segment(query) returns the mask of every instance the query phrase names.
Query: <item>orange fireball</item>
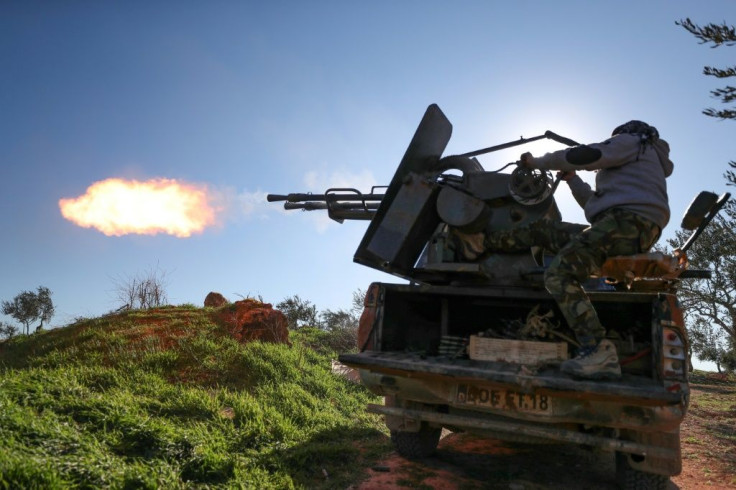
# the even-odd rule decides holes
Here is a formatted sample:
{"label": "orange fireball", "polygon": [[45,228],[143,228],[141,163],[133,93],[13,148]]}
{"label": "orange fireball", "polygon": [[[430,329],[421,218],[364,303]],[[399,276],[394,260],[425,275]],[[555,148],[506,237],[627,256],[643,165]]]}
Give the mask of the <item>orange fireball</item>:
{"label": "orange fireball", "polygon": [[63,198],[58,201],[63,217],[82,227],[96,229],[109,236],[119,236],[127,234],[150,234],[165,233],[183,238],[202,231],[215,222],[215,209],[212,205],[206,186],[181,182],[171,179],[160,178],[142,181],[112,178],[93,183],[82,196],[75,198]]}

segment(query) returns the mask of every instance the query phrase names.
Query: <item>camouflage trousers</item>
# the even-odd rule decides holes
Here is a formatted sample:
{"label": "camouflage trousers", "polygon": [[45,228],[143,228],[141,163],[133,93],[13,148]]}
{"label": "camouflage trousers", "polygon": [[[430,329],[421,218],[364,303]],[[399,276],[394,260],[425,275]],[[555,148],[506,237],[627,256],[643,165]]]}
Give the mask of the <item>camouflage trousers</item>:
{"label": "camouflage trousers", "polygon": [[597,274],[608,257],[641,253],[649,251],[659,237],[661,230],[656,224],[634,213],[615,208],[600,214],[591,226],[544,220],[514,230],[493,232],[485,236],[484,245],[488,251],[523,251],[532,246],[540,246],[552,253],[556,253],[545,273],[545,287],[554,298],[567,322],[574,332],[581,345],[594,345],[605,336],[606,331],[599,319],[594,308],[581,284],[592,275]]}

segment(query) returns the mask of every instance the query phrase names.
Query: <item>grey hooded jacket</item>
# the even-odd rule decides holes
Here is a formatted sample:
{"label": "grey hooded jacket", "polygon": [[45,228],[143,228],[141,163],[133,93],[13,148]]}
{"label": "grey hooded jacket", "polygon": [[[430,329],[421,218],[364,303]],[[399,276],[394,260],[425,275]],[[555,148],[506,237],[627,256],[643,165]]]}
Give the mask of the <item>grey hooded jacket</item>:
{"label": "grey hooded jacket", "polygon": [[624,133],[615,136],[601,143],[579,146],[550,153],[532,160],[531,166],[535,168],[566,171],[597,170],[595,191],[577,176],[567,181],[576,200],[584,209],[587,220],[592,223],[600,213],[612,208],[624,209],[637,214],[653,222],[663,229],[669,221],[670,213],[665,179],[672,174],[674,166],[669,157],[669,144],[660,138],[653,143],[643,143],[640,135]]}

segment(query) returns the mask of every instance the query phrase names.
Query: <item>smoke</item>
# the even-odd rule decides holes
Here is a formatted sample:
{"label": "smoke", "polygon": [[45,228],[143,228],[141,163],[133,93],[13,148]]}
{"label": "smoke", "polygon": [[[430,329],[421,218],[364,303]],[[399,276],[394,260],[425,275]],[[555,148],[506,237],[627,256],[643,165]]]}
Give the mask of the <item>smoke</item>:
{"label": "smoke", "polygon": [[[356,189],[363,193],[369,193],[372,187],[376,185],[376,181],[372,174],[369,170],[364,170],[357,173],[353,173],[340,170],[327,173],[323,172],[311,171],[305,174],[303,179],[306,191],[320,194],[331,188],[345,188]],[[328,217],[327,211],[311,211],[306,213],[318,232],[323,233],[331,227],[338,224]]]}
{"label": "smoke", "polygon": [[[289,211],[284,210],[282,202],[267,202],[266,197],[268,193],[260,190],[254,191],[243,190],[239,192],[231,188],[214,191],[215,199],[224,211],[225,221],[237,222],[255,219],[261,221],[268,220],[276,214],[290,216],[311,222],[318,232],[325,232],[329,227],[338,224],[329,218],[326,211],[317,211],[303,212],[295,210]],[[305,174],[302,179],[303,184],[297,188],[281,189],[271,189],[270,192],[276,194],[287,194],[291,192],[300,192],[321,194],[330,188],[353,188],[365,193],[370,192],[372,186],[376,185],[375,179],[370,171],[366,170],[354,173],[339,170],[330,172],[310,171]]]}

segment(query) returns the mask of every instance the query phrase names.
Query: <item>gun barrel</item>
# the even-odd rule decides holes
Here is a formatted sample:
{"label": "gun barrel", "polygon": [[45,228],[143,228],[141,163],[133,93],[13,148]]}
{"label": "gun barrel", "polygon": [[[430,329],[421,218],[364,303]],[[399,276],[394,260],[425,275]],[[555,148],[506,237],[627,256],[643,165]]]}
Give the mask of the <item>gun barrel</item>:
{"label": "gun barrel", "polygon": [[380,203],[378,202],[368,202],[366,203],[358,202],[304,202],[300,203],[284,202],[284,209],[291,210],[301,209],[306,211],[319,210],[330,210],[334,211],[351,210],[376,210]]}
{"label": "gun barrel", "polygon": [[294,210],[298,209],[306,211],[321,210],[326,210],[330,218],[341,223],[346,219],[351,220],[370,220],[374,216],[380,204],[386,193],[377,193],[375,189],[386,188],[386,186],[373,186],[370,193],[365,193],[353,188],[329,188],[323,194],[301,193],[291,193],[286,195],[278,194],[267,194],[267,202],[284,201],[284,210]]}
{"label": "gun barrel", "polygon": [[267,195],[268,202],[281,201],[286,201],[291,203],[321,201],[324,202],[347,201],[359,202],[368,201],[379,201],[383,199],[386,194],[377,194],[373,193],[365,194],[328,193],[324,194],[296,193],[292,193],[287,195],[275,195],[271,194]]}
{"label": "gun barrel", "polygon": [[269,202],[284,201],[288,200],[288,196],[284,195],[272,194],[268,194],[266,197],[267,201]]}

